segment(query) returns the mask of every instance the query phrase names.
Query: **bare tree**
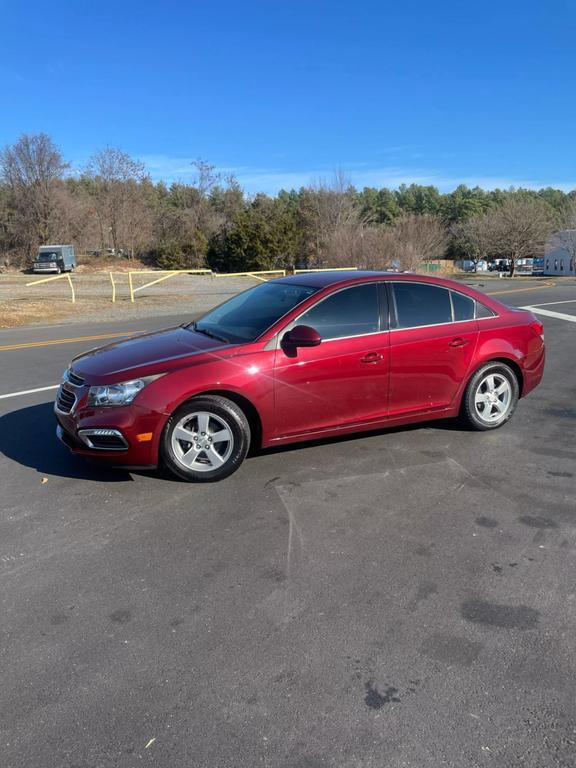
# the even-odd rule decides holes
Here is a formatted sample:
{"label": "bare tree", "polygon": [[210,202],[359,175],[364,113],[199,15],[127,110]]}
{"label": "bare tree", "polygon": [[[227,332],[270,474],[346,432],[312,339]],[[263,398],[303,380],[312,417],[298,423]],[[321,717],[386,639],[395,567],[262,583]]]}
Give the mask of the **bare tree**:
{"label": "bare tree", "polygon": [[491,252],[509,258],[511,263],[510,273],[513,277],[518,260],[524,258],[537,257],[542,255],[546,240],[555,227],[555,221],[554,214],[550,206],[541,200],[527,197],[518,199],[512,198],[506,199],[501,206],[492,210],[487,215],[487,223],[491,232]]}
{"label": "bare tree", "polygon": [[74,243],[78,252],[82,253],[91,247],[97,236],[97,231],[94,218],[90,213],[90,207],[89,202],[83,194],[79,194],[74,186],[73,181],[71,179],[57,185],[54,190],[54,205],[53,240],[62,243]]}
{"label": "bare tree", "polygon": [[68,165],[64,161],[58,149],[47,134],[40,133],[31,135],[23,134],[14,145],[6,147],[0,151],[0,180],[7,186],[11,213],[9,225],[17,243],[24,247],[28,255],[39,244],[49,242],[54,231],[55,213],[55,191]]}
{"label": "bare tree", "polygon": [[318,266],[325,264],[355,264],[362,261],[362,236],[367,223],[362,214],[362,208],[347,176],[339,171],[329,180],[321,180],[301,192],[302,196],[300,210],[307,241],[307,259],[311,265]]}
{"label": "bare tree", "polygon": [[132,259],[134,242],[132,222],[136,219],[135,208],[140,203],[137,191],[138,187],[147,177],[145,166],[117,148],[107,147],[95,154],[90,160],[86,168],[85,175],[90,180],[89,193],[93,201],[94,211],[98,219],[102,251],[106,251],[108,241],[116,254],[122,249],[127,250]]}
{"label": "bare tree", "polygon": [[466,257],[474,263],[474,271],[476,271],[479,261],[487,259],[491,252],[493,239],[489,216],[483,215],[477,215],[453,224],[450,230],[455,243]]}
{"label": "bare tree", "polygon": [[444,224],[440,218],[429,214],[404,214],[392,227],[382,230],[380,240],[381,265],[386,268],[394,267],[409,271],[416,271],[421,268],[424,261],[443,257],[449,241],[449,234]]}

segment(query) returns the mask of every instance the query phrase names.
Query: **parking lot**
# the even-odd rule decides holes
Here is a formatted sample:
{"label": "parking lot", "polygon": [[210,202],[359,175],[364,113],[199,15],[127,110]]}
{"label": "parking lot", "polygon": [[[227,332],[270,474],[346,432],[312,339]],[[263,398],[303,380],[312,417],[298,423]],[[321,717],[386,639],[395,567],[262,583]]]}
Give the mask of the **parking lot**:
{"label": "parking lot", "polygon": [[496,432],[471,433],[452,422],[439,422],[270,451],[252,457],[229,479],[213,485],[187,485],[162,474],[99,470],[70,455],[55,439],[52,402],[60,374],[72,356],[125,334],[182,322],[185,316],[13,329],[0,332],[0,430],[2,622],[1,765],[5,768],[128,768],[151,765],[163,768],[306,768],[571,767],[576,764],[576,591],[574,573],[576,562],[576,281],[552,285],[491,279],[482,288],[509,304],[534,307],[545,326],[548,359],[544,383],[520,403],[512,422]]}

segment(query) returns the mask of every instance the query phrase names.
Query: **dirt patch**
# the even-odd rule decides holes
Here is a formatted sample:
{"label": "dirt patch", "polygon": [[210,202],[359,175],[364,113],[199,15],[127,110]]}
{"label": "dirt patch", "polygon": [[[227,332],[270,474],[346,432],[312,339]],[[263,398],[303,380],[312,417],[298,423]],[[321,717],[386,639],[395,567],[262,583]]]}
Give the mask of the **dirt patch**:
{"label": "dirt patch", "polygon": [[64,308],[63,306],[52,301],[13,301],[9,302],[0,302],[0,328],[6,328],[39,323],[41,318],[43,323],[55,323],[61,321],[67,320],[70,315],[74,314],[74,305],[70,304],[70,308]]}

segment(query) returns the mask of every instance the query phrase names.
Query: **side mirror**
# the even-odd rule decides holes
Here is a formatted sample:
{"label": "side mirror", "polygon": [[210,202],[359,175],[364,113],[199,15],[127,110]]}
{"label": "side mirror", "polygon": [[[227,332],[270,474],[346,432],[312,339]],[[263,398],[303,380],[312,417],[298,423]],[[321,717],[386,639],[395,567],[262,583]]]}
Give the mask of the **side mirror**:
{"label": "side mirror", "polygon": [[282,346],[294,349],[301,347],[314,347],[319,345],[322,339],[319,333],[314,329],[305,325],[298,325],[285,334],[282,339]]}

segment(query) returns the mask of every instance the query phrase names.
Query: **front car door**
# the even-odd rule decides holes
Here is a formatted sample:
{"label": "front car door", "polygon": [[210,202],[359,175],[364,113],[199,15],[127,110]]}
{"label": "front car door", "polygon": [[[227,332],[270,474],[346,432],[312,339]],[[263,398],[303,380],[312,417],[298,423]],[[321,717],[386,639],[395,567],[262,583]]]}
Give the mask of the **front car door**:
{"label": "front car door", "polygon": [[[334,430],[354,424],[384,419],[387,413],[389,362],[388,347],[389,343],[387,297],[384,283],[371,282],[337,289],[320,300],[292,322],[280,333],[274,368],[275,413],[275,440],[310,433]],[[282,348],[281,337],[295,325],[307,325],[317,330],[323,340],[318,347],[299,348],[294,352]]]}
{"label": "front car door", "polygon": [[391,316],[390,349],[390,383],[389,414],[391,418],[414,413],[446,409],[452,405],[471,367],[478,336],[478,327],[474,300],[468,296],[431,283],[403,280],[389,283],[389,293]]}

